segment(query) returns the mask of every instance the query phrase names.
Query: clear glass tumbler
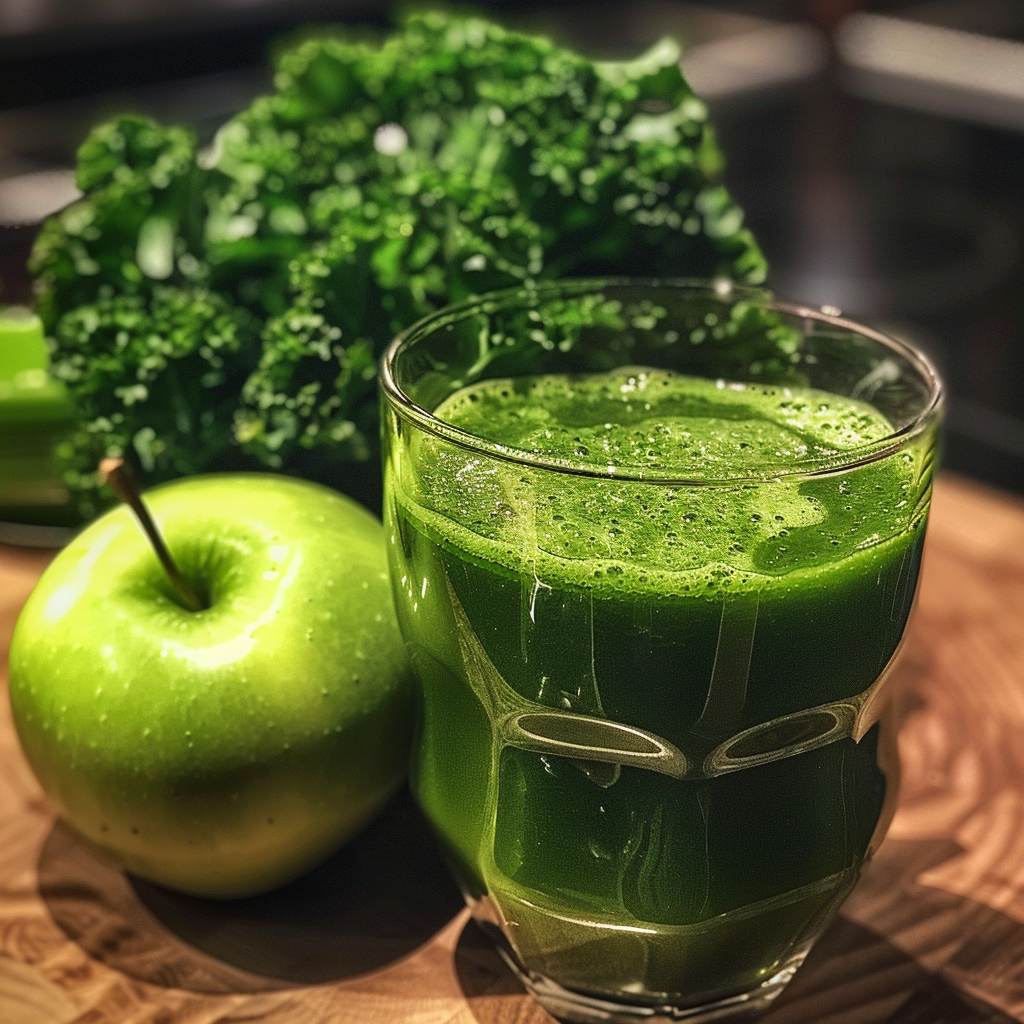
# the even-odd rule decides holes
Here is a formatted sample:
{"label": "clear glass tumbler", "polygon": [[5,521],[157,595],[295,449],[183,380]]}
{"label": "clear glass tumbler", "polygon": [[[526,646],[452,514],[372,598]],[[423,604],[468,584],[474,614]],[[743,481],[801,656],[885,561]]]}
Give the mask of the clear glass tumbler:
{"label": "clear glass tumbler", "polygon": [[572,1021],[711,1020],[764,1007],[780,992],[850,890],[885,833],[895,805],[898,772],[887,670],[898,650],[915,592],[930,495],[940,404],[940,383],[926,358],[903,343],[824,312],[774,302],[767,294],[722,283],[591,280],[540,285],[488,296],[424,319],[391,344],[384,360],[385,513],[399,621],[423,690],[412,783],[478,919],[531,992],[555,1015]]}

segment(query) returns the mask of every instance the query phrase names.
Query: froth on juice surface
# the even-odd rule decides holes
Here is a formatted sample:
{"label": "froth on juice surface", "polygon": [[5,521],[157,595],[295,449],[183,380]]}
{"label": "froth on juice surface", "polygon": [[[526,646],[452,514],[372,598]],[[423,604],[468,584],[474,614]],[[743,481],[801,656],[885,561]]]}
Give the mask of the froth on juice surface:
{"label": "froth on juice surface", "polygon": [[571,987],[592,992],[723,993],[748,989],[803,954],[883,834],[897,794],[892,722],[877,683],[902,635],[918,576],[929,476],[911,449],[834,473],[801,475],[798,470],[888,438],[892,425],[868,404],[821,391],[699,379],[651,369],[627,368],[604,374],[488,380],[456,392],[435,411],[438,418],[527,458],[502,461],[424,433],[414,459],[396,453],[387,499],[399,616],[423,685],[423,720],[413,786],[473,894],[503,920],[522,964]]}
{"label": "froth on juice surface", "polygon": [[814,390],[709,380],[629,367],[607,374],[488,380],[457,392],[436,411],[436,416],[477,436],[522,452],[562,461],[566,467],[641,471],[713,486],[631,486],[565,474],[535,474],[514,464],[479,463],[462,450],[441,445],[422,464],[420,483],[426,504],[460,531],[470,550],[520,570],[540,560],[546,571],[587,587],[610,572],[611,582],[647,589],[654,573],[657,588],[687,588],[689,576],[702,569],[727,570],[726,579],[739,574],[778,574],[835,562],[911,521],[915,476],[911,456],[879,464],[865,473],[797,483],[771,479],[775,469],[793,470],[884,438],[892,431],[887,419],[866,403]]}

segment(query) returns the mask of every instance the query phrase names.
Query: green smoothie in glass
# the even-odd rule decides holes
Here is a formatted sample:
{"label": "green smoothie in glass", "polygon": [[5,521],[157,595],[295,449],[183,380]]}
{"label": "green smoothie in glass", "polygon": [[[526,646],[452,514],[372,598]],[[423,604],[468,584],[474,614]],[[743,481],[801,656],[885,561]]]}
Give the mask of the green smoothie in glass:
{"label": "green smoothie in glass", "polygon": [[389,452],[387,512],[400,623],[422,684],[422,718],[412,784],[478,913],[504,934],[509,957],[541,998],[582,995],[582,1003],[693,1008],[751,1002],[751,993],[777,992],[851,888],[888,824],[896,794],[894,735],[880,678],[899,644],[915,592],[929,492],[931,448],[909,445],[830,471],[792,473],[792,466],[841,465],[847,455],[884,447],[895,425],[870,402],[803,384],[751,382],[696,376],[665,367],[624,365],[598,372],[493,377],[452,389],[431,411],[434,419],[487,443],[488,453],[403,424]]}

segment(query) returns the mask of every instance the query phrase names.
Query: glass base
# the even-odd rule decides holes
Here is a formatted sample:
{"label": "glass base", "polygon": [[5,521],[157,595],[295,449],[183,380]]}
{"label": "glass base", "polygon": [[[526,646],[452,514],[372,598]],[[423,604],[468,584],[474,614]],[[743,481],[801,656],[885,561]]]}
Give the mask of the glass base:
{"label": "glass base", "polygon": [[505,940],[501,936],[496,944],[499,953],[531,995],[556,1019],[574,1024],[669,1024],[674,1021],[693,1024],[754,1016],[766,1010],[787,985],[806,956],[806,949],[791,959],[772,976],[751,990],[698,1005],[685,1006],[638,1004],[610,1000],[568,989],[545,977],[523,967]]}

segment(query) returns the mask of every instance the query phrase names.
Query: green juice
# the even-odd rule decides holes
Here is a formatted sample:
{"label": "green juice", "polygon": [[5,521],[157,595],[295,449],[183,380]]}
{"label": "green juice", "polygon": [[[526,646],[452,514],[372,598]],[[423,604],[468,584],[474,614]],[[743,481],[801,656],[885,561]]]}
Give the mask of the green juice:
{"label": "green juice", "polygon": [[[489,380],[461,390],[441,404],[434,416],[478,436],[559,463],[564,473],[488,458],[425,433],[391,444],[386,502],[398,613],[422,686],[422,715],[412,783],[482,919],[502,924],[521,966],[566,987],[599,996],[699,1004],[749,990],[798,964],[880,840],[893,810],[897,785],[893,728],[880,679],[901,638],[916,586],[929,492],[929,467],[911,450],[834,475],[766,478],[765,469],[828,457],[888,436],[893,427],[870,405],[819,391],[708,381],[658,370],[626,369],[606,374]],[[704,485],[666,484],[667,476]]]}
{"label": "green juice", "polygon": [[71,527],[78,524],[79,519],[70,502],[70,496],[61,478],[56,452],[57,446],[74,428],[74,410],[64,385],[48,375],[49,360],[40,320],[26,309],[0,310],[0,522],[6,521],[44,526]]}

